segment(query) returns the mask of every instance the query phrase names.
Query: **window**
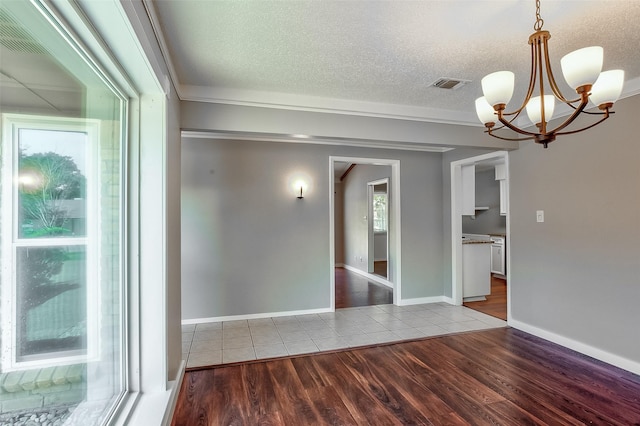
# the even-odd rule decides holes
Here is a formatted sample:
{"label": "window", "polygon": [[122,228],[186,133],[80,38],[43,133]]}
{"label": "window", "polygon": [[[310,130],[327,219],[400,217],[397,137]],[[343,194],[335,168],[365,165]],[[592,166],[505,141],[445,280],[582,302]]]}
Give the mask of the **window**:
{"label": "window", "polygon": [[[0,2],[0,55],[3,77],[0,82],[1,157],[0,252],[0,348],[0,423],[12,423],[11,412],[28,409],[39,416],[57,406],[84,405],[73,414],[68,410],[55,410],[59,416],[85,416],[76,423],[104,424],[112,416],[127,390],[125,351],[126,343],[125,275],[125,170],[127,99],[57,19],[43,1]],[[49,422],[63,424],[66,418],[58,417]]]}
{"label": "window", "polygon": [[7,176],[13,176],[15,184],[8,187],[4,198],[13,200],[13,208],[3,212],[4,234],[9,241],[5,246],[3,263],[15,265],[14,272],[5,282],[13,282],[11,288],[3,290],[8,294],[2,311],[6,314],[4,323],[12,326],[3,327],[3,371],[86,361],[97,353],[97,288],[99,281],[95,275],[95,243],[98,234],[95,211],[87,207],[94,207],[96,194],[95,154],[92,148],[98,143],[99,125],[97,121],[5,114],[3,124],[5,130],[3,152],[3,168]]}
{"label": "window", "polygon": [[374,232],[387,232],[387,193],[374,193],[373,198],[373,216],[374,220],[373,222]]}

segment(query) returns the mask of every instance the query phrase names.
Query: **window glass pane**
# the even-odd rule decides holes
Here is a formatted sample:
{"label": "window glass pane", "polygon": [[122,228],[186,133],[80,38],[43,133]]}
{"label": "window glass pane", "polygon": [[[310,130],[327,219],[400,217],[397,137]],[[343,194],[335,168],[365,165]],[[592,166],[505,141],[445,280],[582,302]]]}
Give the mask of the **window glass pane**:
{"label": "window glass pane", "polygon": [[70,246],[68,247],[44,247],[32,248],[20,247],[17,251],[17,298],[16,302],[18,317],[16,335],[18,361],[33,359],[40,359],[53,356],[60,356],[60,351],[69,356],[68,351],[73,351],[77,354],[85,354],[87,347],[87,302],[86,273],[86,249],[82,246]]}
{"label": "window glass pane", "polygon": [[10,391],[3,385],[0,390],[0,424],[17,424],[27,409],[39,418],[42,414],[57,413],[65,416],[46,419],[51,424],[101,424],[108,421],[127,391],[125,355],[124,258],[124,169],[126,100],[81,50],[70,41],[79,37],[62,37],[66,30],[48,11],[40,11],[41,1],[0,1],[0,69],[1,166],[0,241],[0,319],[0,384],[16,377],[34,380]]}
{"label": "window glass pane", "polygon": [[387,230],[386,217],[386,204],[387,198],[386,194],[374,194],[373,202],[374,204],[373,208],[374,218],[374,232],[384,232]]}
{"label": "window glass pane", "polygon": [[20,238],[41,238],[79,236],[86,236],[86,156],[87,134],[82,132],[42,130],[36,129],[20,129],[18,133],[18,171],[19,193],[18,234]]}

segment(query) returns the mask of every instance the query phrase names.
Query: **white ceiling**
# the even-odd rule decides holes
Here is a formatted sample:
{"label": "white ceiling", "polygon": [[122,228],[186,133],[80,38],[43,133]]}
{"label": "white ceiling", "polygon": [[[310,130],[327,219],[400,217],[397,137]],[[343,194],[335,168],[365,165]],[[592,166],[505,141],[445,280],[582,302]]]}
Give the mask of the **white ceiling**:
{"label": "white ceiling", "polygon": [[[473,102],[481,94],[480,79],[490,72],[506,69],[516,72],[516,91],[511,107],[522,100],[528,79],[530,60],[528,37],[534,30],[535,0],[363,1],[270,1],[144,0],[170,64],[173,80],[181,99],[386,116],[418,120],[478,125]],[[541,12],[545,29],[551,32],[550,53],[553,67],[567,97],[572,97],[561,76],[559,61],[564,54],[581,47],[600,45],[605,48],[604,69],[623,68],[626,72],[626,95],[640,93],[640,0],[541,0]],[[445,90],[431,86],[440,76],[469,80],[469,84],[456,90]]]}

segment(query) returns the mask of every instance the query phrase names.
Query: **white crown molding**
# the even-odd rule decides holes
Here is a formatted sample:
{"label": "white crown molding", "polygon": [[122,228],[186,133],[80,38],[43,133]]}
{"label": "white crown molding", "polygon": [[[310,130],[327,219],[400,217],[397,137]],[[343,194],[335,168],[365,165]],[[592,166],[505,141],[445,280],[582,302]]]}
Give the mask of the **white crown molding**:
{"label": "white crown molding", "polygon": [[279,134],[271,133],[255,133],[220,131],[210,131],[182,130],[180,135],[184,138],[207,139],[232,140],[274,142],[323,145],[332,145],[349,146],[365,148],[371,148],[443,153],[456,148],[448,147],[433,146],[424,144],[388,141],[380,141],[346,138],[331,138],[316,136]]}
{"label": "white crown molding", "polygon": [[258,91],[239,89],[218,88],[199,86],[181,85],[179,93],[182,100],[258,107],[317,112],[385,118],[459,125],[482,127],[477,118],[475,113],[462,113],[455,111],[407,105],[391,104],[332,98],[275,92]]}

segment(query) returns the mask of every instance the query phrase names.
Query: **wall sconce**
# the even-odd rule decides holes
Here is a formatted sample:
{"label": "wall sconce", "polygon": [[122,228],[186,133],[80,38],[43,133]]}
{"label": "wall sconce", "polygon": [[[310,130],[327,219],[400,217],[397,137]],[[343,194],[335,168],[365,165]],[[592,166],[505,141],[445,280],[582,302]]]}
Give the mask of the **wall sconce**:
{"label": "wall sconce", "polygon": [[299,187],[299,194],[297,197],[297,199],[303,199],[303,192],[307,187],[307,186],[306,182],[302,180],[299,180],[295,182],[294,187],[296,190],[296,192]]}

